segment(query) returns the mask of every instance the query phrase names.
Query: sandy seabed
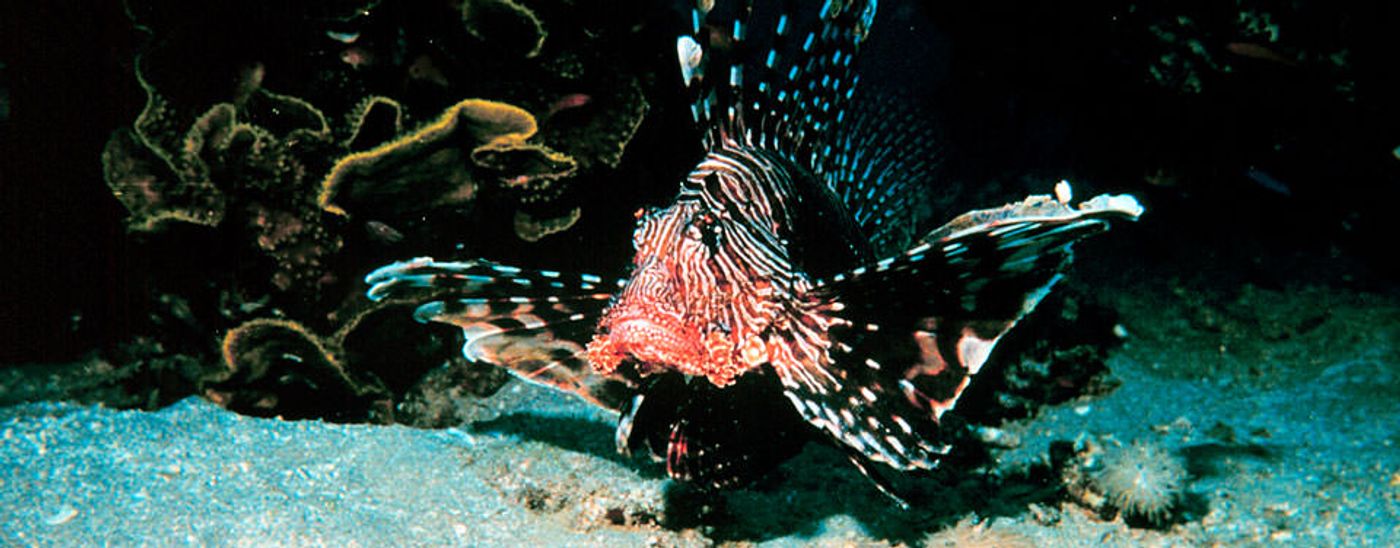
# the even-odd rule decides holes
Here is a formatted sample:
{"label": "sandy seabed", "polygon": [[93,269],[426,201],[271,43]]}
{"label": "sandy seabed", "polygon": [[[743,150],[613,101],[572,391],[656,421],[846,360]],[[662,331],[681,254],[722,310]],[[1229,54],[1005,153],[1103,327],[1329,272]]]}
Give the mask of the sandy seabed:
{"label": "sandy seabed", "polygon": [[[1392,296],[1319,288],[1238,291],[1214,301],[1163,284],[1155,290],[1116,292],[1109,302],[1123,313],[1124,344],[1108,361],[1121,386],[1110,393],[1045,409],[1032,419],[1005,424],[993,476],[1043,461],[1056,440],[1110,447],[1138,442],[1157,445],[1184,462],[1187,470],[1185,517],[1152,529],[1061,496],[1054,502],[1023,502],[1014,493],[971,501],[973,490],[952,487],[937,512],[898,510],[831,451],[813,447],[760,485],[708,500],[675,488],[656,464],[620,457],[612,450],[611,415],[541,388],[515,382],[477,405],[478,421],[441,431],[243,417],[194,397],[153,413],[49,402],[0,408],[0,543],[8,545],[590,545],[683,545],[738,544],[1079,546],[1086,545],[1255,545],[1289,541],[1302,545],[1396,545],[1400,533],[1400,307]],[[1307,312],[1325,310],[1319,321]]]}

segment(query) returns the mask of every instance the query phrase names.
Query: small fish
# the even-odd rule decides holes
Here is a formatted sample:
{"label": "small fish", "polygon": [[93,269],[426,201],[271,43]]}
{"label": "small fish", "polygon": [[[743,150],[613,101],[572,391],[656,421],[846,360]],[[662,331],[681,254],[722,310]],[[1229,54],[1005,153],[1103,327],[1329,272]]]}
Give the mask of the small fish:
{"label": "small fish", "polygon": [[1249,42],[1229,42],[1225,47],[1227,51],[1239,56],[1267,61],[1287,66],[1297,66],[1297,61],[1284,56],[1269,47],[1257,43]]}
{"label": "small fish", "polygon": [[360,33],[356,31],[346,31],[326,30],[325,33],[327,37],[337,42],[345,44],[352,44],[358,40],[360,36]]}
{"label": "small fish", "polygon": [[561,111],[582,107],[591,103],[593,98],[590,95],[582,93],[572,93],[563,96],[551,103],[547,110],[547,116],[551,116]]}
{"label": "small fish", "polygon": [[360,46],[351,46],[341,51],[339,55],[340,60],[351,67],[352,69],[359,70],[370,67],[374,64],[375,55],[372,51]]}
{"label": "small fish", "polygon": [[1291,188],[1285,183],[1276,178],[1269,173],[1250,165],[1245,171],[1245,175],[1260,186],[1272,192],[1285,196],[1292,196]]}
{"label": "small fish", "polygon": [[371,240],[381,244],[396,244],[404,239],[402,232],[383,222],[375,220],[369,220],[364,224],[366,233]]}
{"label": "small fish", "polygon": [[918,122],[855,103],[856,56],[875,18],[875,1],[827,2],[816,15],[772,11],[755,18],[750,1],[725,7],[726,22],[700,2],[675,50],[707,154],[682,182],[673,203],[641,212],[633,235],[634,257],[627,278],[524,269],[483,260],[443,262],[424,257],[385,266],[367,276],[369,298],[419,301],[416,319],[460,325],[467,359],[502,365],[522,378],[569,392],[619,413],[615,443],[622,453],[645,451],[666,463],[669,476],[707,488],[735,487],[760,477],[814,441],[837,447],[885,493],[902,502],[887,473],[932,469],[947,449],[939,426],[1000,339],[1048,293],[1069,261],[1072,243],[1105,230],[1111,221],[1138,218],[1143,209],[1132,196],[1099,196],[1074,207],[1068,182],[1057,185],[1053,194],[965,214],[932,231],[929,217],[940,166],[936,144]]}

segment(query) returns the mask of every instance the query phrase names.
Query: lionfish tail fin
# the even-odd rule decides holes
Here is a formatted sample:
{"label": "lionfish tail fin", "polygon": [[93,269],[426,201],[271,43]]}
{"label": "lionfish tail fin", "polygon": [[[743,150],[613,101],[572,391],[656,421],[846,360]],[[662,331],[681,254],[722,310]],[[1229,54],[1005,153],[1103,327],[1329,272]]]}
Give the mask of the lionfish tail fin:
{"label": "lionfish tail fin", "polygon": [[370,286],[367,294],[371,300],[398,299],[419,304],[413,315],[420,322],[448,323],[462,329],[464,336],[463,353],[466,359],[503,366],[519,378],[575,394],[592,403],[616,410],[631,396],[632,382],[624,378],[598,375],[588,364],[585,348],[616,286],[596,276],[544,270],[530,270],[479,260],[460,262],[441,262],[425,257],[391,264],[371,272],[364,280]]}
{"label": "lionfish tail fin", "polygon": [[1111,220],[1136,219],[1143,210],[1132,196],[1100,196],[1076,207],[1070,207],[1068,185],[1061,183],[1056,197],[1036,196],[1001,208],[969,212],[932,233],[906,252],[819,282],[811,294],[828,327],[828,355],[802,371],[779,371],[788,397],[805,419],[837,442],[872,460],[901,470],[931,469],[946,450],[938,425],[985,363],[999,339],[1040,302],[1070,262],[1072,243],[1105,230]]}

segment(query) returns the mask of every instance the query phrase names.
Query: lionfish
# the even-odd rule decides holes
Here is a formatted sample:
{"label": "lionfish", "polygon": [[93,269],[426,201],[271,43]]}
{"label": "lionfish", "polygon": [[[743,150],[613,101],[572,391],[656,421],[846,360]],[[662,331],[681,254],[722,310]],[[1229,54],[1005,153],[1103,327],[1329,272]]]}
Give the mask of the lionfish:
{"label": "lionfish", "polygon": [[839,447],[881,490],[900,500],[885,478],[889,471],[932,470],[949,449],[939,425],[1002,337],[1046,295],[1070,261],[1072,243],[1105,230],[1113,219],[1136,219],[1143,210],[1134,197],[1103,195],[1073,207],[1064,181],[1049,195],[962,215],[924,234],[917,229],[930,211],[932,178],[938,161],[925,137],[873,109],[849,109],[859,78],[853,62],[875,18],[876,0],[826,0],[815,13],[799,13],[796,1],[758,3],[740,0],[716,10],[713,0],[698,0],[687,33],[676,39],[680,67],[706,154],[683,181],[672,204],[639,212],[630,277],[612,282],[596,275],[525,269],[486,261],[441,262],[425,257],[384,266],[367,276],[369,298],[417,301],[416,319],[461,326],[467,359],[501,365],[523,379],[561,389],[619,413],[615,442],[620,453],[644,450],[665,463],[670,477],[712,489],[742,485],[777,467],[813,440]]}

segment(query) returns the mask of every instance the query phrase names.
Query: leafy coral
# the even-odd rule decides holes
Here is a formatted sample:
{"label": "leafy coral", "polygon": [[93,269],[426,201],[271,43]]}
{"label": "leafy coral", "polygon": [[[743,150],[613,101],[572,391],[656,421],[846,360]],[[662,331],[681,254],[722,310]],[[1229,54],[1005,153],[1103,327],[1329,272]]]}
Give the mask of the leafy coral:
{"label": "leafy coral", "polygon": [[224,363],[227,368],[216,381],[207,384],[203,394],[215,402],[240,412],[289,417],[316,416],[329,400],[342,400],[347,403],[333,406],[341,410],[368,405],[354,405],[354,401],[383,399],[389,397],[382,383],[355,378],[343,367],[344,351],[338,340],[317,335],[295,321],[261,318],[243,324],[227,333],[222,344]]}
{"label": "leafy coral", "polygon": [[548,33],[543,24],[533,11],[513,0],[464,0],[461,4],[461,13],[464,26],[468,33],[484,42],[527,58],[537,56],[541,51]]}
{"label": "leafy coral", "polygon": [[523,185],[535,180],[555,180],[573,174],[576,162],[568,156],[526,141],[537,132],[536,122],[528,112],[508,104],[470,98],[453,105],[435,120],[416,130],[369,150],[352,153],[338,160],[323,182],[318,202],[326,211],[344,215],[348,209],[389,208],[388,214],[395,215],[472,202],[485,178],[504,179],[508,185]]}
{"label": "leafy coral", "polygon": [[[239,411],[258,414],[394,421],[394,406],[417,390],[438,389],[419,378],[455,358],[453,335],[385,336],[402,330],[377,312],[395,303],[367,303],[356,284],[371,266],[407,252],[399,247],[411,243],[414,253],[460,250],[503,237],[534,241],[571,228],[583,214],[574,185],[606,181],[648,111],[642,86],[652,78],[630,62],[625,38],[636,26],[626,17],[598,17],[595,5],[571,1],[477,0],[455,4],[396,4],[348,1],[322,5],[228,4],[205,9],[154,0],[136,0],[127,7],[136,28],[147,33],[149,44],[136,59],[134,77],[148,101],[131,125],[113,132],[102,158],[106,183],[130,215],[127,223],[138,241],[157,250],[148,325],[113,358],[148,364],[167,364],[161,401],[198,392]],[[256,37],[235,29],[259,27]]]}

